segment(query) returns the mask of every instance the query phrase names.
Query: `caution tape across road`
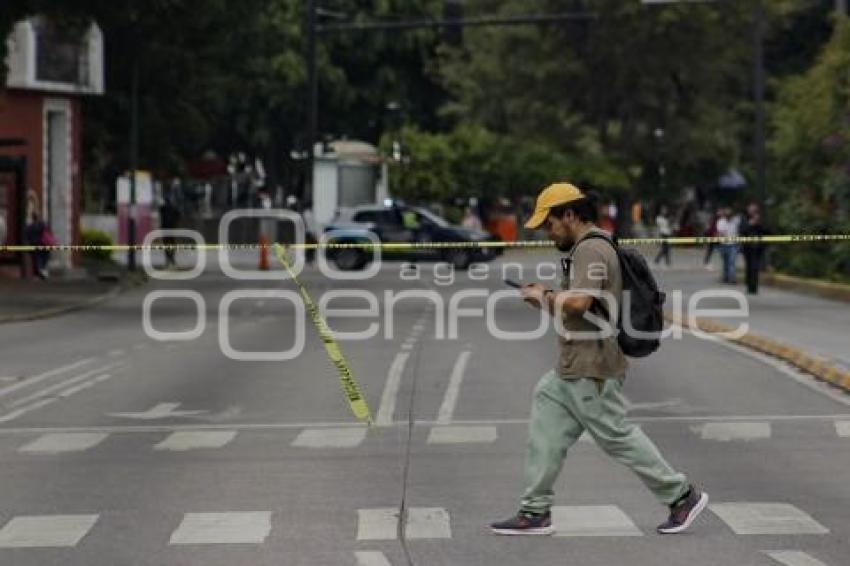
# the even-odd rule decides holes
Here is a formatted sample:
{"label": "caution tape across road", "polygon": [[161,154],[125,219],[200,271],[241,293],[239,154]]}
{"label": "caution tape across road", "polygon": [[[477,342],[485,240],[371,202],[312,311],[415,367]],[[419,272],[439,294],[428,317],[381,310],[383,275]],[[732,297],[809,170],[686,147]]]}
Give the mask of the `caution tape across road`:
{"label": "caution tape across road", "polygon": [[323,342],[328,355],[337,370],[342,388],[351,409],[356,418],[370,425],[372,421],[371,413],[352,371],[332,333],[306,288],[299,280],[291,267],[290,263],[286,257],[286,251],[283,246],[275,243],[274,248],[276,256],[297,287],[304,301],[306,310]]}
{"label": "caution tape across road", "polygon": [[[354,242],[298,243],[286,244],[288,249],[308,250],[327,249],[378,249],[392,251],[427,249],[521,249],[550,248],[554,242],[547,240],[524,240],[511,242],[495,241],[426,242]],[[776,244],[842,242],[850,241],[850,234],[786,234],[778,235],[747,237],[678,237],[618,238],[618,244],[636,246],[661,244],[665,242],[671,245],[746,244]],[[68,251],[75,252],[100,251],[120,252],[125,251],[165,250],[188,251],[198,250],[213,251],[223,250],[232,251],[258,250],[264,247],[269,248],[276,244],[199,244],[170,244],[130,245],[126,244],[104,245],[61,245],[45,246],[23,245],[0,245],[0,252]],[[350,238],[358,238],[355,234]]]}

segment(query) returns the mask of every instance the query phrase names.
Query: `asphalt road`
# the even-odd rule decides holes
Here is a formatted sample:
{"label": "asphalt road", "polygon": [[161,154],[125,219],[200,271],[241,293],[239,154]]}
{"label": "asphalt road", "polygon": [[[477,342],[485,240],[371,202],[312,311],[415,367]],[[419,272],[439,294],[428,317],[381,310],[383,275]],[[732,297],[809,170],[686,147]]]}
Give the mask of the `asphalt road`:
{"label": "asphalt road", "polygon": [[[495,537],[485,527],[517,511],[531,392],[538,378],[552,366],[556,355],[554,333],[530,340],[494,336],[486,320],[504,332],[529,331],[540,323],[539,314],[510,296],[493,303],[505,263],[520,263],[525,273],[509,269],[511,277],[532,281],[537,265],[553,256],[515,254],[492,264],[482,281],[458,273],[452,283],[431,264],[402,278],[400,264],[387,264],[369,281],[331,281],[309,266],[302,278],[317,301],[332,291],[356,289],[376,297],[377,314],[328,319],[335,331],[375,331],[375,337],[340,342],[377,422],[368,429],[354,422],[320,338],[289,295],[265,296],[266,291],[296,291],[291,282],[234,280],[223,275],[215,264],[193,281],[157,281],[88,310],[53,319],[0,326],[0,565],[309,565],[408,566],[557,564],[653,566],[660,565],[846,566],[850,552],[850,399],[806,386],[807,377],[723,344],[687,335],[666,341],[657,355],[632,363],[625,390],[631,404],[630,416],[655,440],[669,461],[710,493],[712,506],[686,535],[660,537],[653,530],[667,513],[636,478],[604,455],[590,440],[572,448],[557,488],[554,537]],[[154,300],[149,321],[158,333],[183,333],[184,340],[155,340],[143,328],[143,304],[152,291],[183,291],[183,296]],[[492,317],[465,313],[452,328],[452,298],[464,309],[481,309],[491,299]],[[365,309],[369,298],[333,298],[332,308]],[[257,351],[284,358],[287,350],[301,353],[287,360],[238,360]],[[227,320],[222,319],[220,306],[232,299]]]}

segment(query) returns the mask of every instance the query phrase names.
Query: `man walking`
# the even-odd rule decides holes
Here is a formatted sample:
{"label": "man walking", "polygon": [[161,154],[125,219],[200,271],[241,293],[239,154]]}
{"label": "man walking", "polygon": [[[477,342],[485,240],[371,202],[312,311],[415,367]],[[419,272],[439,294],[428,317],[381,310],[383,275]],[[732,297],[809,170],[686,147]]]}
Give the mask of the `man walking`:
{"label": "man walking", "polygon": [[[599,230],[595,225],[597,210],[595,198],[566,183],[549,185],[538,197],[534,214],[526,224],[527,229],[544,227],[560,252],[570,252],[569,259],[562,262],[565,272],[560,291],[549,290],[537,283],[526,285],[521,290],[523,299],[535,307],[544,308],[563,321],[564,336],[559,336],[559,354],[556,367],[541,378],[534,392],[524,470],[525,488],[518,515],[491,525],[493,533],[510,535],[546,535],[554,533],[550,513],[554,498],[553,488],[569,449],[586,430],[607,454],[631,469],[670,511],[669,519],[657,528],[662,535],[683,532],[707,505],[708,495],[689,484],[685,476],[673,470],[641,429],[625,420],[625,402],[621,392],[627,363],[615,336],[602,337],[598,327],[583,316],[594,307],[594,296],[607,292],[619,302],[622,297],[622,278],[617,253],[610,242],[600,238],[586,238]],[[593,339],[580,340],[578,334],[595,332]],[[614,318],[617,309],[609,310]]]}

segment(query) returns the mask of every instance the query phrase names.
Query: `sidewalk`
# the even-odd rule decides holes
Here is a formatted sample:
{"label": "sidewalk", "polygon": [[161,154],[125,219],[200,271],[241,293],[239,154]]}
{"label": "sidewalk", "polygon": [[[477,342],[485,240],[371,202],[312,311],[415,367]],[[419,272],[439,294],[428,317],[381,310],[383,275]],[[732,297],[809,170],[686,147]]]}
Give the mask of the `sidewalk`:
{"label": "sidewalk", "polygon": [[58,315],[91,306],[116,295],[126,288],[141,281],[137,276],[126,276],[114,281],[101,281],[93,278],[71,279],[52,278],[45,281],[38,279],[25,280],[9,278],[0,278],[0,323],[6,323],[39,319]]}

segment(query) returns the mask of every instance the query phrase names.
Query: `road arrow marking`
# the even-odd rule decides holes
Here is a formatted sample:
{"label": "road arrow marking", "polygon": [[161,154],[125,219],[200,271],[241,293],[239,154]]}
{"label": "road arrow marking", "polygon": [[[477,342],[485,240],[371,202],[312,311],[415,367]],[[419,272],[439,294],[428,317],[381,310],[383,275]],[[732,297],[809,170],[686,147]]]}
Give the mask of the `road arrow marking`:
{"label": "road arrow marking", "polygon": [[180,411],[176,410],[180,403],[161,403],[144,412],[107,413],[108,417],[109,416],[142,420],[153,420],[174,417],[180,417],[191,416],[205,413],[208,411],[197,410],[185,411]]}

